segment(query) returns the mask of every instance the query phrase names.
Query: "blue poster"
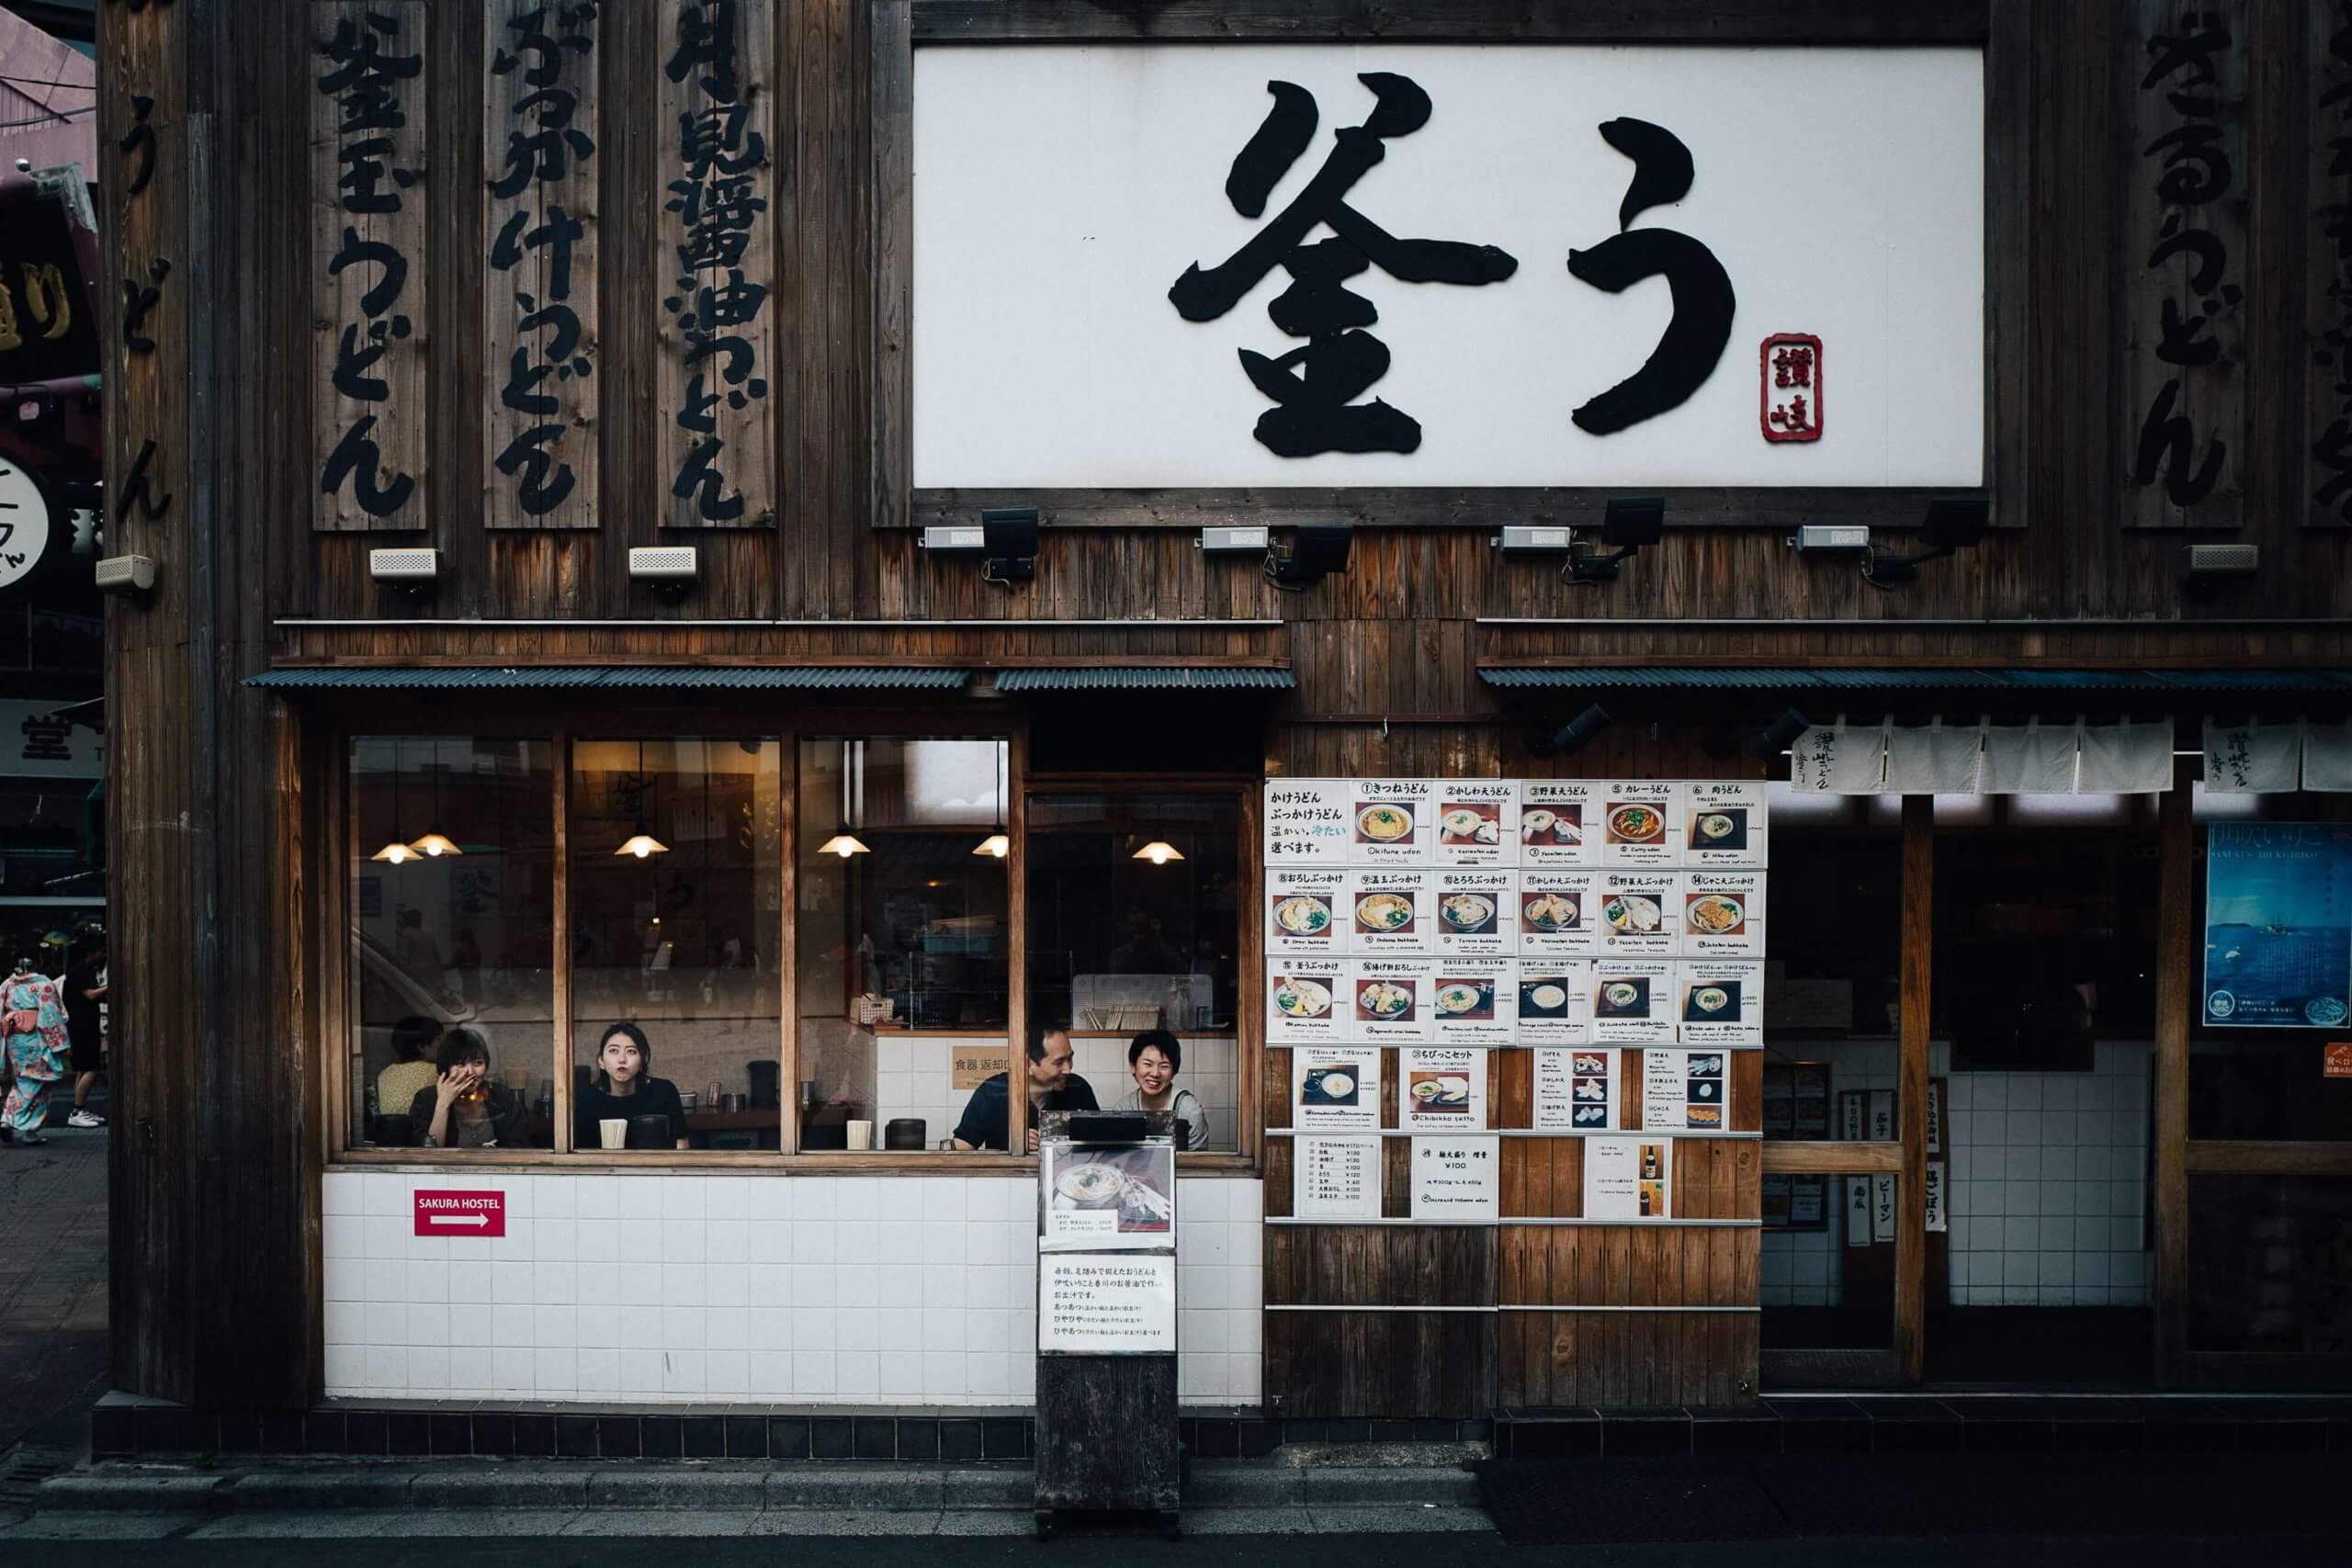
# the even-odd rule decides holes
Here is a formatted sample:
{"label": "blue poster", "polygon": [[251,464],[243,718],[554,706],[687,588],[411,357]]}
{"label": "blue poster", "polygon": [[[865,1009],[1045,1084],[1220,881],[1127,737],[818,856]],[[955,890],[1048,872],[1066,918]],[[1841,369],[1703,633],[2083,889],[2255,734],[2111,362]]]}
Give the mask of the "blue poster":
{"label": "blue poster", "polygon": [[2209,1025],[2242,1027],[2336,1027],[2346,1022],[2352,988],[2352,824],[2215,824],[2210,830],[2203,1021]]}

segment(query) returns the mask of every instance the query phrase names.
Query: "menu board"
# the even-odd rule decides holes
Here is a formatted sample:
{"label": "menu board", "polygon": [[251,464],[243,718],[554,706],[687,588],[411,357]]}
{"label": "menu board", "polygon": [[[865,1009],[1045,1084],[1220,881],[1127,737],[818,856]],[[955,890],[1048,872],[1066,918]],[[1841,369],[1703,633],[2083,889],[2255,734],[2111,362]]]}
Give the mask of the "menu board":
{"label": "menu board", "polygon": [[1588,781],[1538,780],[1520,783],[1518,824],[1519,864],[1524,867],[1587,867],[1600,864],[1600,807],[1603,786]]}
{"label": "menu board", "polygon": [[1513,780],[1438,780],[1434,807],[1436,817],[1435,863],[1445,867],[1507,866],[1515,863],[1518,829],[1518,785]]}
{"label": "menu board", "polygon": [[1445,954],[1499,956],[1516,952],[1517,873],[1509,867],[1441,870],[1435,874],[1434,911],[1435,950]]}
{"label": "menu board", "polygon": [[1264,788],[1265,861],[1268,866],[1296,864],[1345,865],[1350,862],[1353,830],[1351,808],[1354,787],[1351,781],[1271,779]]}
{"label": "menu board", "polygon": [[1680,864],[1692,867],[1762,866],[1767,864],[1767,785],[1759,782],[1694,781],[1684,784],[1684,825]]}
{"label": "menu board", "polygon": [[1672,1139],[1589,1138],[1583,1145],[1583,1216],[1589,1220],[1623,1221],[1661,1220],[1671,1218]]}
{"label": "menu board", "polygon": [[1521,959],[1517,967],[1515,1037],[1520,1043],[1532,1045],[1582,1044],[1590,1039],[1591,962],[1585,960]]}
{"label": "menu board", "polygon": [[1070,1354],[1173,1354],[1176,1350],[1176,1258],[1171,1255],[1047,1254],[1038,1258],[1038,1348],[1041,1352]]}
{"label": "menu board", "polygon": [[1683,784],[1666,781],[1629,781],[1608,784],[1602,795],[1600,830],[1602,864],[1613,866],[1670,866],[1682,863],[1682,839],[1685,829]]}
{"label": "menu board", "polygon": [[1764,873],[1754,871],[1691,870],[1682,874],[1674,918],[1679,921],[1678,950],[1688,956],[1761,957],[1764,953]]}
{"label": "menu board", "polygon": [[1040,1251],[1100,1251],[1167,1248],[1174,1243],[1176,1189],[1173,1145],[1165,1143],[1111,1148],[1049,1141],[1044,1146],[1044,1180],[1047,1197],[1039,1245]]}
{"label": "menu board", "polygon": [[1583,869],[1522,869],[1518,879],[1513,920],[1519,953],[1525,957],[1591,956],[1600,950],[1596,929],[1599,919],[1597,891],[1600,873]]}
{"label": "menu board", "polygon": [[1540,1131],[1595,1134],[1613,1130],[1617,1122],[1619,1052],[1605,1048],[1544,1048],[1534,1051],[1534,1127]]}
{"label": "menu board", "polygon": [[1442,958],[1435,963],[1431,995],[1433,1043],[1456,1045],[1508,1046],[1517,1038],[1518,964],[1510,959]]}
{"label": "menu board", "polygon": [[1642,1125],[1645,1131],[1712,1133],[1724,1130],[1730,1121],[1730,1064],[1728,1055],[1721,1050],[1702,1051],[1653,1049],[1643,1052]]}
{"label": "menu board", "polygon": [[1415,1137],[1412,1141],[1411,1218],[1423,1221],[1493,1221],[1498,1216],[1499,1176],[1499,1139],[1489,1135],[1464,1137]]}
{"label": "menu board", "polygon": [[1305,1046],[1293,1049],[1293,1127],[1298,1130],[1376,1132],[1381,1124],[1381,1051],[1375,1046]]}
{"label": "menu board", "polygon": [[1762,1044],[1762,963],[1685,960],[1677,966],[1675,998],[1678,1036],[1686,1044],[1728,1046]]}
{"label": "menu board", "polygon": [[1420,958],[1359,958],[1351,964],[1342,1010],[1351,1038],[1385,1044],[1429,1043],[1433,1037],[1433,997],[1437,960]]}
{"label": "menu board", "polygon": [[1269,956],[1267,1039],[1273,1045],[1340,1043],[1344,1039],[1336,1010],[1348,984],[1346,967],[1340,960],[1275,958]]}
{"label": "menu board", "polygon": [[1590,906],[1596,922],[1600,953],[1668,957],[1680,951],[1681,874],[1672,871],[1637,870],[1607,870],[1599,874],[1596,902]]}
{"label": "menu board", "polygon": [[1428,780],[1366,780],[1354,783],[1350,795],[1350,863],[1357,865],[1424,866],[1432,863],[1435,837],[1435,783]]}
{"label": "menu board", "polygon": [[1405,1049],[1399,1056],[1399,1126],[1409,1133],[1453,1133],[1487,1128],[1486,1090],[1487,1054],[1481,1049]]}
{"label": "menu board", "polygon": [[1435,950],[1435,872],[1424,869],[1362,868],[1350,874],[1346,898],[1349,948],[1357,954],[1408,954]]}
{"label": "menu board", "polygon": [[1343,1219],[1376,1219],[1382,1211],[1380,1136],[1302,1136],[1294,1140],[1295,1161],[1295,1215],[1304,1218]]}
{"label": "menu board", "polygon": [[1678,1036],[1672,993],[1676,965],[1668,959],[1608,959],[1596,961],[1593,968],[1591,1040],[1597,1043],[1646,1044],[1671,1042]]}
{"label": "menu board", "polygon": [[1348,953],[1351,907],[1348,895],[1349,872],[1342,868],[1270,865],[1266,873],[1267,900],[1266,953],[1271,958],[1290,955],[1329,956]]}

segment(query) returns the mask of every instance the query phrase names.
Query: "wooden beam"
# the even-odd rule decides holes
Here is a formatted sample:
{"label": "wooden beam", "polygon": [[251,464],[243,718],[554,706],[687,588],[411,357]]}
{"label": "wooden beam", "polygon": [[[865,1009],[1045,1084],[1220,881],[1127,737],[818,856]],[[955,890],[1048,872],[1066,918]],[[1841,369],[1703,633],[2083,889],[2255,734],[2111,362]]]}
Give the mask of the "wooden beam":
{"label": "wooden beam", "polygon": [[911,490],[911,357],[910,338],[913,227],[911,152],[912,52],[909,0],[874,0],[870,28],[870,209],[873,299],[869,364],[871,522],[880,526],[907,525]]}
{"label": "wooden beam", "polygon": [[2249,1141],[2198,1140],[2186,1143],[2185,1168],[2188,1175],[2230,1175],[2352,1177],[2352,1142]]}
{"label": "wooden beam", "polygon": [[913,0],[913,38],[919,43],[1103,42],[1519,42],[1623,44],[1963,43],[1983,41],[1988,29],[1986,0],[1647,0],[1641,6],[1605,6],[1576,0],[1102,0],[1083,6],[1044,0]]}
{"label": "wooden beam", "polygon": [[[1193,528],[1239,520],[1373,527],[1498,529],[1506,523],[1599,527],[1608,502],[1623,490],[1578,487],[1269,487],[965,489],[930,487],[912,490],[910,509],[898,515],[876,505],[876,525],[968,525],[983,508],[1035,505],[1046,528]],[[1741,528],[1788,533],[1800,524],[1833,522],[1895,532],[1919,527],[1929,498],[1948,491],[1930,488],[1754,487],[1665,487],[1668,529]],[[897,284],[886,275],[876,285],[886,300]],[[2019,521],[1996,515],[1996,525]]]}
{"label": "wooden beam", "polygon": [[2174,788],[2160,796],[2158,821],[2159,874],[2156,953],[2154,1155],[2154,1207],[2156,1379],[2159,1388],[2182,1385],[2187,1353],[2188,1037],[2201,947],[2193,926],[2194,827],[2191,816],[2193,768],[2177,762]]}
{"label": "wooden beam", "polygon": [[1932,964],[1934,846],[1932,796],[1913,795],[1903,797],[1900,935],[1900,1056],[1896,1106],[1902,1167],[1897,1185],[1894,1346],[1905,1384],[1919,1382],[1923,1369],[1926,1251],[1925,1206],[1926,1132]]}
{"label": "wooden beam", "polygon": [[1775,1139],[1762,1143],[1762,1174],[1842,1174],[1902,1173],[1905,1163],[1904,1151],[1898,1143],[1821,1142],[1792,1143]]}

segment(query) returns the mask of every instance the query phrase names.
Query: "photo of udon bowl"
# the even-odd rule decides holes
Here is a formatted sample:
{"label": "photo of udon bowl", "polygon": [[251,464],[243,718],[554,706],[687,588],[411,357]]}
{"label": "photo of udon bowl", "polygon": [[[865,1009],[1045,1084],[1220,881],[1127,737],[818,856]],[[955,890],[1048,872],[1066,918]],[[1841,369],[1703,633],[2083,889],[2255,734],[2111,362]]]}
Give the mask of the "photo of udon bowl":
{"label": "photo of udon bowl", "polygon": [[1413,992],[1409,987],[1385,981],[1375,981],[1361,988],[1358,997],[1359,1005],[1367,1017],[1385,1020],[1396,1018],[1409,1010],[1413,1000]]}
{"label": "photo of udon bowl", "polygon": [[1274,920],[1282,930],[1295,935],[1309,936],[1321,934],[1329,929],[1331,920],[1330,908],[1324,899],[1309,896],[1292,896],[1279,900],[1274,907]]}
{"label": "photo of udon bowl", "polygon": [[1274,1006],[1284,1016],[1305,1019],[1321,1017],[1328,1013],[1331,1005],[1331,996],[1328,987],[1317,981],[1301,978],[1286,978],[1277,985],[1273,993]]}
{"label": "photo of udon bowl", "polygon": [[1356,819],[1359,833],[1364,839],[1374,843],[1392,843],[1408,838],[1414,829],[1410,807],[1384,803],[1365,806],[1359,809]]}
{"label": "photo of udon bowl", "polygon": [[1423,1110],[1445,1111],[1466,1110],[1471,1093],[1470,1080],[1465,1074],[1448,1073],[1417,1074],[1413,1075],[1408,1092]]}
{"label": "photo of udon bowl", "polygon": [[1522,918],[1527,927],[1537,931],[1554,931],[1566,930],[1577,922],[1577,908],[1574,897],[1556,893],[1542,893],[1525,901],[1522,907]]}
{"label": "photo of udon bowl", "polygon": [[1686,904],[1686,918],[1690,930],[1702,934],[1721,935],[1736,932],[1745,921],[1745,911],[1742,900],[1731,895],[1710,894],[1690,898]]}
{"label": "photo of udon bowl", "polygon": [[1657,839],[1663,831],[1666,820],[1658,809],[1646,805],[1630,804],[1611,807],[1607,818],[1610,834],[1614,840],[1626,843],[1639,843]]}
{"label": "photo of udon bowl", "polygon": [[1356,921],[1362,929],[1375,932],[1388,932],[1403,930],[1410,924],[1413,912],[1411,898],[1394,893],[1380,892],[1366,895],[1357,902],[1355,912]]}
{"label": "photo of udon bowl", "polygon": [[1621,894],[1612,896],[1603,903],[1601,912],[1605,922],[1618,931],[1634,934],[1651,933],[1659,931],[1662,919],[1662,912],[1656,899],[1645,895]]}
{"label": "photo of udon bowl", "polygon": [[1492,900],[1481,895],[1455,893],[1444,897],[1440,903],[1441,918],[1449,928],[1458,931],[1474,932],[1490,924],[1495,915],[1495,907]]}
{"label": "photo of udon bowl", "polygon": [[1744,807],[1701,811],[1691,818],[1688,840],[1692,848],[1727,850],[1745,847],[1747,811]]}
{"label": "photo of udon bowl", "polygon": [[1644,1010],[1646,1006],[1647,986],[1645,980],[1622,979],[1603,983],[1598,989],[1596,999],[1600,1011],[1620,1015]]}
{"label": "photo of udon bowl", "polygon": [[1541,1018],[1564,1016],[1569,995],[1564,984],[1556,978],[1544,977],[1521,979],[1520,1009],[1522,1017]]}
{"label": "photo of udon bowl", "polygon": [[1124,1173],[1113,1167],[1097,1162],[1069,1167],[1057,1174],[1055,1190],[1063,1197],[1081,1204],[1098,1205],[1114,1201],[1126,1185],[1128,1179]]}
{"label": "photo of udon bowl", "polygon": [[1442,836],[1450,842],[1485,845],[1498,844],[1500,840],[1499,823],[1494,807],[1454,807],[1443,812],[1439,818]]}
{"label": "photo of udon bowl", "polygon": [[1478,985],[1457,981],[1442,985],[1435,994],[1436,1006],[1442,1014],[1457,1017],[1473,1014],[1491,1006],[1492,990]]}

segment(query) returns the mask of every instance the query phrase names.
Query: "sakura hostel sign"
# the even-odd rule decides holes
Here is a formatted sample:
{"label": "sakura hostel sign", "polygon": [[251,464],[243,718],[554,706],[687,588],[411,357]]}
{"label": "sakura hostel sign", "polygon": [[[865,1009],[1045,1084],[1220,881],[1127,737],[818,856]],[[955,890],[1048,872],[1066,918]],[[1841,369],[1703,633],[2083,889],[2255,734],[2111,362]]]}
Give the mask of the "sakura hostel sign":
{"label": "sakura hostel sign", "polygon": [[913,90],[913,474],[918,488],[1566,485],[1972,486],[1982,482],[1984,334],[1982,54],[1952,49],[1023,45],[918,50]]}

